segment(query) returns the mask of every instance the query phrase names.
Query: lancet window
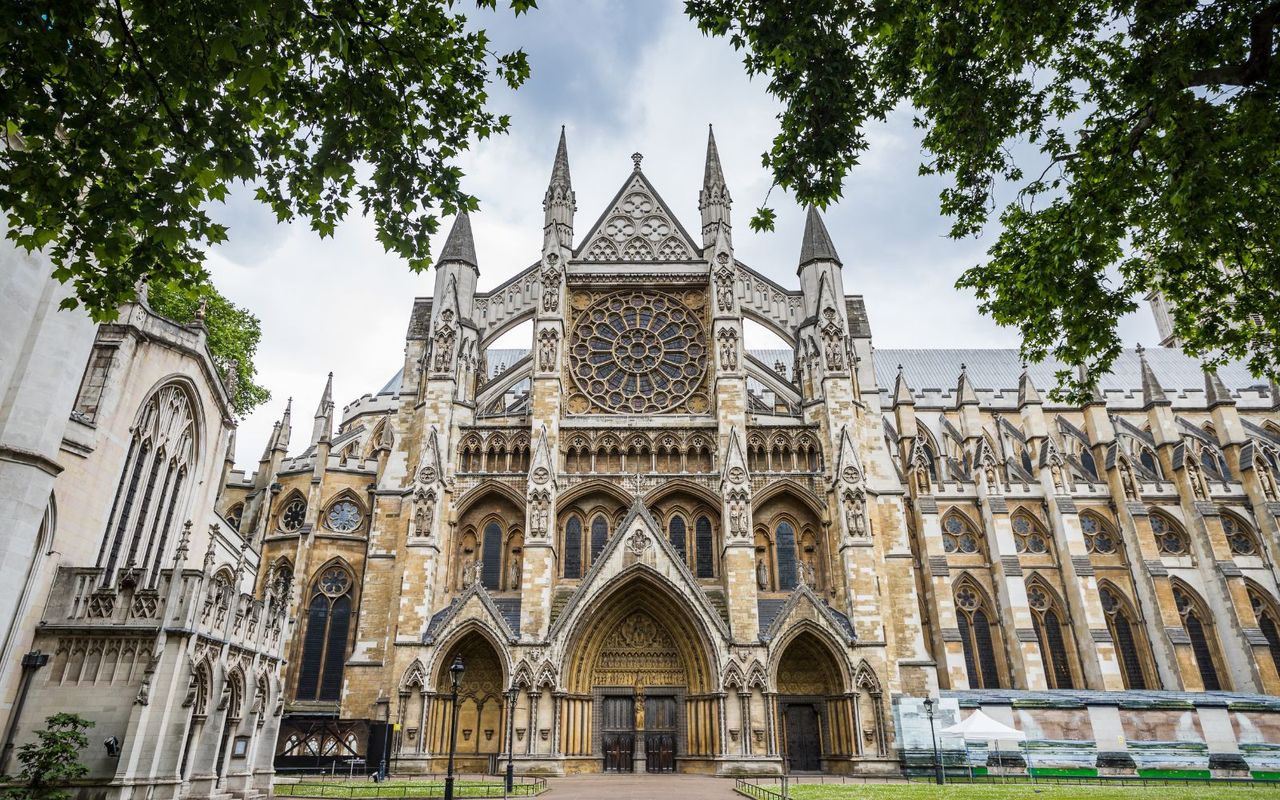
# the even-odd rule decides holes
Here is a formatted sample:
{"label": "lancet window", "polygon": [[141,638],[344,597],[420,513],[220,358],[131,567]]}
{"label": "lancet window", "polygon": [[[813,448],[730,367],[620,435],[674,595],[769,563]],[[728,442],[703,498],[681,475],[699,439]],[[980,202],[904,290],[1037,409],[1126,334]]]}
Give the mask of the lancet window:
{"label": "lancet window", "polygon": [[1033,624],[1050,689],[1070,689],[1074,687],[1068,644],[1070,640],[1070,631],[1064,624],[1061,606],[1051,589],[1039,580],[1029,583],[1027,590],[1028,604],[1031,610]]}
{"label": "lancet window", "polygon": [[1220,657],[1211,617],[1202,603],[1186,586],[1176,585],[1173,590],[1174,599],[1190,642],[1200,676],[1206,691],[1215,691],[1225,688],[1222,678],[1223,672],[1220,667]]}
{"label": "lancet window", "polygon": [[303,700],[336,701],[340,699],[352,603],[351,593],[353,583],[351,574],[343,565],[333,564],[322,569],[313,585],[307,609],[306,630],[303,638],[296,698]]}
{"label": "lancet window", "polygon": [[991,627],[992,612],[984,593],[971,581],[964,581],[955,589],[955,600],[958,626],[965,660],[967,674],[971,688],[999,688],[1001,684],[996,658],[995,633]]}
{"label": "lancet window", "polygon": [[1267,642],[1269,654],[1278,673],[1280,673],[1280,614],[1277,610],[1275,602],[1262,590],[1255,586],[1249,586],[1248,591],[1249,597],[1258,626]]}
{"label": "lancet window", "polygon": [[189,476],[196,463],[198,434],[193,403],[185,388],[177,384],[166,384],[151,395],[143,405],[133,428],[127,457],[120,477],[98,559],[104,582],[110,582],[119,568],[149,572],[154,582],[173,536],[174,519],[184,500]]}
{"label": "lancet window", "polygon": [[1141,627],[1130,607],[1119,591],[1108,585],[1104,584],[1099,587],[1100,602],[1107,619],[1108,628],[1120,660],[1126,689],[1137,690],[1150,688],[1144,661],[1143,653],[1138,649],[1146,645],[1141,643]]}

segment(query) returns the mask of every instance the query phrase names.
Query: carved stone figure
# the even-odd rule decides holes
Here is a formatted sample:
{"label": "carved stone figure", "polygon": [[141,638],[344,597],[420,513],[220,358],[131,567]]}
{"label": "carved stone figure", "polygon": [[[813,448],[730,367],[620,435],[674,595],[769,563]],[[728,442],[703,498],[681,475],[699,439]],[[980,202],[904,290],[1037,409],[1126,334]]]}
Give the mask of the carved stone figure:
{"label": "carved stone figure", "polygon": [[522,570],[522,558],[517,555],[513,554],[509,568],[508,581],[508,590],[518,590],[521,584]]}
{"label": "carved stone figure", "polygon": [[482,562],[477,559],[468,559],[464,566],[462,576],[462,582],[463,588],[468,588],[475,583],[480,573],[482,566]]}
{"label": "carved stone figure", "polygon": [[430,536],[434,512],[434,495],[429,492],[420,490],[416,498],[416,505],[414,517],[415,534],[419,536]]}
{"label": "carved stone figure", "polygon": [[539,369],[542,371],[554,371],[557,359],[557,337],[554,331],[548,330],[544,330],[539,335]]}
{"label": "carved stone figure", "polygon": [[717,284],[716,286],[717,302],[719,310],[723,312],[731,311],[733,304],[733,272],[726,266],[722,266],[716,273]]}
{"label": "carved stone figure", "polygon": [[812,590],[817,590],[817,584],[816,571],[812,560],[805,560],[801,562],[802,577],[803,583]]}
{"label": "carved stone figure", "polygon": [[1119,473],[1122,487],[1126,500],[1139,500],[1139,495],[1138,486],[1135,477],[1131,468],[1127,461],[1121,460],[1119,464]]}
{"label": "carved stone figure", "polygon": [[560,273],[558,269],[548,268],[542,274],[542,307],[544,312],[553,313],[558,310],[560,297]]}
{"label": "carved stone figure", "polygon": [[1205,480],[1194,455],[1188,450],[1183,466],[1194,497],[1198,500],[1207,500],[1208,498]]}
{"label": "carved stone figure", "polygon": [[1255,461],[1255,470],[1259,483],[1260,488],[1264,496],[1269,500],[1274,501],[1277,499],[1276,488],[1276,482],[1264,458],[1259,457]]}
{"label": "carved stone figure", "polygon": [[735,333],[731,330],[725,330],[720,333],[720,357],[722,368],[728,371],[736,371],[738,367],[737,338]]}
{"label": "carved stone figure", "polygon": [[846,518],[849,534],[856,538],[862,538],[866,536],[866,531],[864,513],[864,502],[858,494],[848,494],[846,498]]}
{"label": "carved stone figure", "polygon": [[770,582],[769,579],[769,571],[764,559],[758,559],[756,567],[756,580],[758,589],[762,591],[768,591]]}

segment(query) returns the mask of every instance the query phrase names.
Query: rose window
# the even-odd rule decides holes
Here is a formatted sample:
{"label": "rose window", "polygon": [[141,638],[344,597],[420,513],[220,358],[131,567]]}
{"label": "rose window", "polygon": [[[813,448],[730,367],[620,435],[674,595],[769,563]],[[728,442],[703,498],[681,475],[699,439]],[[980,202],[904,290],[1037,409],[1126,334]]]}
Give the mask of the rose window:
{"label": "rose window", "polygon": [[322,575],[318,583],[320,591],[329,596],[340,596],[346,592],[350,584],[349,574],[341,568],[335,566],[327,569]]}
{"label": "rose window", "polygon": [[350,532],[358,528],[361,520],[359,508],[353,501],[344,499],[332,504],[329,509],[326,519],[329,529],[339,532]]}
{"label": "rose window", "polygon": [[285,531],[291,532],[296,531],[301,528],[305,520],[306,505],[305,501],[300,498],[293,498],[286,506],[281,514],[280,523],[280,527]]}
{"label": "rose window", "polygon": [[681,405],[698,389],[706,374],[706,345],[704,328],[696,316],[674,297],[657,293],[621,292],[600,299],[585,310],[575,325],[570,351],[570,372],[579,389],[601,407],[620,413],[651,413],[667,411]]}

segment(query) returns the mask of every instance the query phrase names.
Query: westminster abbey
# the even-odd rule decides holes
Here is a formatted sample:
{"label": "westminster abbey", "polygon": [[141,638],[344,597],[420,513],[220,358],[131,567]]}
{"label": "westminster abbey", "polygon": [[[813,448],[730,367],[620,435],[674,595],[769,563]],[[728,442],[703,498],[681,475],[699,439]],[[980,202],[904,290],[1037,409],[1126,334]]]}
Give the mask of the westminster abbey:
{"label": "westminster abbey", "polygon": [[[252,474],[231,469],[232,419],[200,325],[174,326],[139,301],[108,326],[60,318],[36,300],[0,346],[14,351],[18,372],[5,372],[0,498],[26,526],[6,541],[4,701],[10,718],[5,755],[55,709],[74,705],[122,744],[123,754],[92,753],[92,773],[117,796],[254,796],[267,790],[273,769],[391,768],[399,773],[442,773],[454,726],[461,769],[555,775],[583,772],[899,773],[932,745],[923,700],[933,698],[942,725],[980,709],[1023,733],[1039,764],[1110,769],[1177,768],[1236,774],[1280,769],[1279,393],[1235,363],[1207,373],[1175,344],[1124,353],[1084,406],[1062,406],[1043,395],[1058,365],[1022,365],[1016,350],[878,350],[856,277],[817,211],[809,209],[792,286],[778,284],[734,256],[730,193],[711,137],[693,234],[676,218],[635,157],[595,222],[578,218],[563,132],[544,199],[543,249],[511,280],[486,290],[467,215],[457,216],[436,269],[433,295],[414,299],[401,371],[339,412],[326,385],[307,431],[286,407]],[[74,341],[75,377],[50,400],[20,402],[54,343]],[[3,278],[56,305],[58,291],[22,264]],[[760,327],[785,344],[766,351],[746,347],[746,329]],[[494,347],[511,330],[529,330],[524,348]],[[455,709],[449,666],[464,665]],[[1159,324],[1168,335],[1167,308],[1152,297]]]}

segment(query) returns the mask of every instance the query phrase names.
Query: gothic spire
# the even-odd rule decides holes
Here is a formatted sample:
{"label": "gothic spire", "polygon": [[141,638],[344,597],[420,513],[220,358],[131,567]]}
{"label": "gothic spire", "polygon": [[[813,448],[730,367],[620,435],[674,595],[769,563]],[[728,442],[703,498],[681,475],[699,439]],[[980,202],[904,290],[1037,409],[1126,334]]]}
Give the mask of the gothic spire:
{"label": "gothic spire", "polygon": [[961,363],[961,369],[956,390],[957,407],[967,405],[978,405],[979,402],[972,384],[967,372],[967,366]]}
{"label": "gothic spire", "polygon": [[1090,394],[1089,400],[1087,401],[1086,406],[1093,405],[1105,405],[1106,401],[1096,381],[1092,379],[1084,365],[1082,364],[1077,366],[1077,373],[1079,382],[1088,386]]}
{"label": "gothic spire", "polygon": [[332,416],[334,408],[332,393],[333,373],[329,372],[326,384],[316,410],[311,441],[312,446],[318,444],[322,439],[327,440],[332,436]]}
{"label": "gothic spire", "polygon": [[1207,406],[1211,409],[1221,405],[1235,405],[1235,402],[1216,369],[1204,369],[1204,375]]}
{"label": "gothic spire", "polygon": [[1024,364],[1023,372],[1020,376],[1018,394],[1018,404],[1020,408],[1027,405],[1042,405],[1042,400],[1040,394],[1034,385],[1028,370]]}
{"label": "gothic spire", "polygon": [[826,227],[816,207],[809,205],[799,261],[800,268],[813,261],[831,261],[838,265],[842,265]]}
{"label": "gothic spire", "polygon": [[286,408],[277,429],[273,449],[286,453],[291,437],[291,415],[292,397],[287,400]]}
{"label": "gothic spire", "polygon": [[710,246],[716,241],[718,233],[723,232],[727,239],[729,235],[731,199],[723,173],[713,131],[709,125],[708,141],[703,186],[699,194],[699,208],[702,214],[702,228],[704,247]]}
{"label": "gothic spire", "polygon": [[564,126],[562,126],[553,165],[551,177],[544,198],[544,234],[553,226],[557,228],[561,241],[567,246],[572,247],[573,215],[576,210],[575,194],[572,189],[567,151],[567,144]]}
{"label": "gothic spire", "polygon": [[438,266],[442,266],[448,262],[458,262],[466,264],[478,269],[478,261],[475,250],[474,240],[468,213],[464,210],[460,210],[454,222],[438,261]]}
{"label": "gothic spire", "polygon": [[899,363],[894,392],[894,399],[893,403],[894,407],[911,405],[915,404],[913,393],[907,382],[902,365]]}
{"label": "gothic spire", "polygon": [[1165,394],[1163,389],[1146,359],[1145,350],[1139,345],[1137,352],[1140,360],[1141,382],[1145,409],[1158,405],[1171,405]]}

